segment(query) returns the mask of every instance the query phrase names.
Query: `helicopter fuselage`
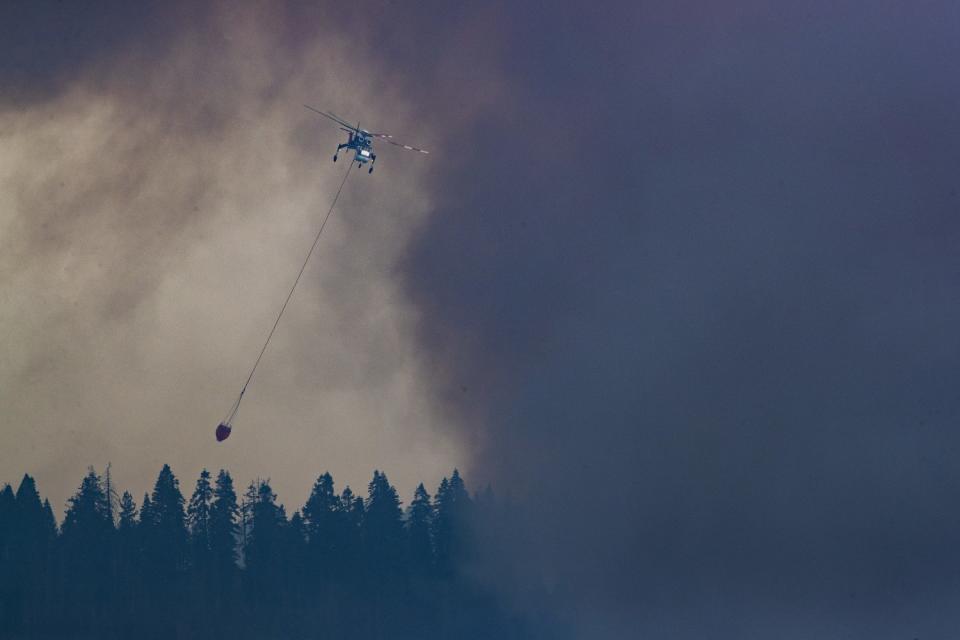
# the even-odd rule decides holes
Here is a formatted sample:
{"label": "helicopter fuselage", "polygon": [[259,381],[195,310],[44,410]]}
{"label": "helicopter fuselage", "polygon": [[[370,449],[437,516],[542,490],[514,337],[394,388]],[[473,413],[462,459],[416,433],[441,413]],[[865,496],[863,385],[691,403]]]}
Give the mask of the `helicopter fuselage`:
{"label": "helicopter fuselage", "polygon": [[[377,156],[373,153],[372,139],[363,132],[348,131],[349,138],[347,142],[337,146],[337,154],[342,149],[346,149],[354,152],[354,161],[361,165],[374,162]],[[337,157],[335,152],[334,161]]]}

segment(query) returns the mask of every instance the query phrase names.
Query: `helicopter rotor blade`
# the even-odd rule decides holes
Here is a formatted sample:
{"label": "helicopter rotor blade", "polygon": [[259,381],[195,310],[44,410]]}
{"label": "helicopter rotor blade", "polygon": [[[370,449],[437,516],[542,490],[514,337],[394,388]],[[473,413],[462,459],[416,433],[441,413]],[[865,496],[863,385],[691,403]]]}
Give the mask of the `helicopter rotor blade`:
{"label": "helicopter rotor blade", "polygon": [[429,155],[429,151],[401,143],[394,141],[392,135],[384,133],[375,133],[360,129],[359,124],[355,126],[338,116],[332,112],[324,112],[305,104],[304,107],[339,124],[349,133],[358,134],[362,133],[364,135],[381,139],[390,144],[409,150]]}
{"label": "helicopter rotor blade", "polygon": [[326,112],[326,114],[334,119],[339,121],[342,124],[351,128],[356,131],[358,131],[358,125],[354,125],[331,111]]}
{"label": "helicopter rotor blade", "polygon": [[429,151],[404,144],[394,141],[385,136],[377,136],[383,138],[386,142],[392,145],[397,146],[409,150],[425,154],[429,154]]}
{"label": "helicopter rotor blade", "polygon": [[308,109],[333,121],[345,127],[348,127],[350,131],[355,131],[357,127],[354,127],[349,123],[340,118],[334,114],[321,111],[315,108],[305,104],[303,106]]}

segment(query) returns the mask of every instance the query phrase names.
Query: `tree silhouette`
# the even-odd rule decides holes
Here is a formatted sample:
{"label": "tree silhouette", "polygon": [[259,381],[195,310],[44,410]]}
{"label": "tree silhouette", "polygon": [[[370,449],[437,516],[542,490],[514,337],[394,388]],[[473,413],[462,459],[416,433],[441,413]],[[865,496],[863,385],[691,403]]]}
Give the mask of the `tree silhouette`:
{"label": "tree silhouette", "polygon": [[[522,625],[501,611],[494,598],[457,568],[474,557],[476,519],[497,517],[491,500],[472,501],[457,470],[443,481],[434,501],[420,483],[404,518],[397,492],[380,470],[374,472],[365,501],[346,488],[338,496],[331,474],[323,473],[314,484],[305,505],[289,519],[267,480],[252,483],[240,508],[230,474],[222,469],[211,487],[211,473],[202,471],[187,507],[171,467],[164,465],[139,511],[129,491],[112,506],[106,480],[91,467],[68,503],[59,534],[49,502],[42,501],[31,476],[24,476],[16,492],[7,484],[0,492],[0,637],[101,638],[154,637],[354,637],[447,638],[524,637]],[[245,566],[237,565],[238,543],[245,531]]]}
{"label": "tree silhouette", "polygon": [[204,468],[197,481],[195,489],[188,505],[186,513],[190,539],[191,555],[191,564],[197,571],[204,573],[208,571],[212,560],[210,542],[210,511],[213,500],[213,490],[210,483],[210,473]]}
{"label": "tree silhouette", "polygon": [[68,501],[69,506],[66,513],[62,529],[63,533],[63,539],[68,542],[75,540],[85,543],[89,543],[106,535],[112,528],[112,523],[109,516],[109,508],[105,493],[102,487],[100,478],[92,467],[90,467],[78,490]]}
{"label": "tree silhouette", "polygon": [[340,497],[335,492],[332,476],[328,473],[324,473],[317,479],[303,508],[303,523],[307,541],[307,551],[310,570],[324,581],[337,572],[344,545],[345,527],[349,524]]}
{"label": "tree silhouette", "polygon": [[14,614],[14,606],[20,596],[19,592],[20,584],[15,578],[13,559],[16,553],[12,542],[15,528],[18,524],[16,517],[16,501],[14,493],[9,484],[5,484],[0,493],[0,631],[13,632],[20,613]]}
{"label": "tree silhouette", "polygon": [[242,562],[246,567],[246,551],[253,525],[253,509],[258,500],[258,483],[251,481],[244,493],[241,499],[240,510],[240,547],[242,555]]}
{"label": "tree silhouette", "polygon": [[152,630],[157,633],[176,634],[177,613],[182,607],[188,555],[188,534],[185,521],[184,498],[179,488],[179,483],[168,465],[164,465],[159,474],[148,502],[141,507],[140,528],[143,550],[143,569],[145,580],[145,597],[149,600],[154,617]]}
{"label": "tree silhouette", "polygon": [[287,523],[283,506],[276,503],[276,497],[267,480],[260,480],[256,486],[256,499],[251,508],[251,527],[245,551],[248,593],[253,607],[261,609],[275,604],[281,596],[280,589],[283,570],[283,556],[284,528]]}
{"label": "tree silhouette", "polygon": [[[9,486],[4,489],[0,499],[5,516],[2,535],[4,540],[0,549],[0,565],[6,588],[2,589],[4,605],[0,605],[0,620],[4,621],[13,629],[28,627],[35,624],[49,598],[48,586],[50,577],[52,545],[56,531],[41,500],[33,478],[25,473],[15,494],[11,492]],[[32,602],[42,606],[31,606]]]}
{"label": "tree silhouette", "polygon": [[433,544],[431,535],[433,512],[430,496],[421,482],[416,488],[413,500],[408,511],[406,524],[407,534],[407,555],[411,573],[422,576],[427,575],[433,571]]}
{"label": "tree silhouette", "polygon": [[305,593],[313,583],[319,582],[321,578],[309,570],[308,555],[306,537],[306,526],[300,511],[296,511],[282,529],[282,555],[279,566],[284,575],[284,590],[290,606],[301,605],[304,601]]}
{"label": "tree silhouette", "polygon": [[129,492],[124,491],[120,500],[119,506],[118,529],[121,532],[131,532],[136,529],[137,521],[137,505]]}
{"label": "tree silhouette", "polygon": [[[139,570],[141,559],[140,533],[137,517],[138,513],[137,506],[130,492],[124,491],[119,501],[118,520],[115,549],[117,573],[115,582],[118,594],[116,600],[119,607],[123,612],[135,607],[142,593],[142,582]],[[130,624],[121,617],[120,625]]]}
{"label": "tree silhouette", "polygon": [[212,555],[215,574],[219,580],[229,579],[236,567],[237,557],[237,545],[239,509],[232,479],[229,473],[221,469],[216,480],[214,491],[214,499],[210,507],[209,520],[210,547]]}
{"label": "tree silhouette", "polygon": [[0,561],[6,561],[9,555],[7,543],[16,519],[15,513],[16,505],[16,500],[14,492],[9,484],[5,484],[0,492]]}
{"label": "tree silhouette", "polygon": [[102,483],[103,490],[105,495],[107,515],[112,525],[116,524],[117,509],[119,498],[112,481],[111,470],[111,465],[108,463],[104,471]]}
{"label": "tree silhouette", "polygon": [[361,577],[357,569],[360,565],[362,555],[360,535],[361,524],[363,520],[365,507],[363,499],[353,493],[349,486],[345,486],[340,498],[340,503],[343,510],[343,528],[340,541],[339,576],[340,581],[355,582]]}
{"label": "tree silhouette", "polygon": [[444,575],[449,575],[455,571],[464,558],[468,543],[466,539],[472,507],[470,498],[458,470],[454,469],[451,479],[443,478],[436,494],[433,537],[436,552],[436,565],[439,572]]}
{"label": "tree silhouette", "polygon": [[106,495],[103,489],[100,478],[91,466],[78,490],[68,501],[68,507],[62,527],[62,535],[60,540],[61,556],[65,574],[66,607],[68,614],[80,629],[101,625],[107,613],[105,602],[111,588],[110,561],[112,557],[113,529]]}
{"label": "tree silhouette", "polygon": [[383,582],[393,578],[400,568],[403,554],[403,526],[400,502],[395,488],[391,486],[385,474],[375,470],[373,478],[368,486],[368,496],[361,525],[361,538],[368,574]]}
{"label": "tree silhouette", "polygon": [[179,483],[168,465],[164,465],[159,474],[149,501],[141,510],[141,525],[144,530],[148,552],[148,563],[151,569],[157,572],[166,579],[170,579],[178,572],[185,568],[188,533],[186,527],[184,508],[184,498],[179,488]]}

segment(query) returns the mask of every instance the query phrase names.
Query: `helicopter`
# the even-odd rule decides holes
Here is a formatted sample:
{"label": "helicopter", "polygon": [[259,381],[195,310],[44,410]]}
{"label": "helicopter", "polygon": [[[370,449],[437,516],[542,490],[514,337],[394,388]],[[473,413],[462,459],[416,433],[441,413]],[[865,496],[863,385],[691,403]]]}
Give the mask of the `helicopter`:
{"label": "helicopter", "polygon": [[426,150],[395,142],[389,134],[371,132],[361,128],[359,123],[355,126],[333,113],[321,111],[308,105],[304,105],[304,107],[339,124],[341,129],[349,134],[347,142],[338,145],[332,159],[336,163],[340,149],[354,150],[355,154],[352,162],[357,162],[359,167],[369,162],[368,173],[372,173],[377,156],[373,150],[373,138],[379,138],[390,144],[409,150],[421,153],[428,154]]}

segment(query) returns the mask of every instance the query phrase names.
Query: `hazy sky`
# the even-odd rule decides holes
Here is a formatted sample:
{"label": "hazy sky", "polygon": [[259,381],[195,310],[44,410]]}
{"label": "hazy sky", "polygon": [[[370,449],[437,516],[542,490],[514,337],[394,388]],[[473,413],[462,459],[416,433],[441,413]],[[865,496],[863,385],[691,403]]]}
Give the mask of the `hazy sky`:
{"label": "hazy sky", "polygon": [[[231,440],[217,445],[212,432],[240,389],[348,165],[330,161],[340,134],[336,127],[303,108],[304,102],[370,118],[370,123],[434,146],[442,159],[440,136],[410,113],[416,108],[364,65],[364,54],[330,28],[292,52],[283,47],[282,20],[265,7],[197,16],[205,23],[167,34],[159,46],[134,37],[78,66],[56,57],[29,76],[12,64],[6,73],[38,93],[15,91],[0,111],[0,251],[4,356],[0,364],[0,468],[8,482],[30,471],[59,512],[89,463],[101,470],[111,460],[115,482],[142,495],[162,464],[169,461],[188,492],[202,466],[231,469],[239,482],[272,475],[275,488],[291,510],[300,507],[315,477],[329,468],[340,485],[363,491],[374,468],[384,469],[405,497],[421,479],[431,486],[466,459],[447,421],[434,407],[412,333],[419,312],[400,290],[395,260],[431,207],[424,158],[382,152],[378,173],[355,172],[248,391]],[[122,26],[77,16],[62,29],[109,32]]]}
{"label": "hazy sky", "polygon": [[[209,10],[120,8],[97,16],[41,2],[15,20],[0,20],[4,92],[0,121],[1,404],[0,467],[6,480],[35,471],[42,491],[61,503],[87,465],[112,460],[120,483],[141,490],[165,461],[190,484],[200,466],[231,468],[240,479],[268,473],[289,508],[299,507],[310,480],[324,469],[357,486],[380,466],[407,496],[419,478],[431,484],[454,465],[522,500],[502,591],[526,607],[524,583],[543,580],[583,638],[941,638],[960,628],[960,395],[960,180],[960,9],[954,2],[743,2],[493,3],[223,4]],[[238,389],[343,168],[328,161],[337,133],[298,106],[305,100],[362,119],[436,152],[425,158],[385,149],[375,174],[352,176],[320,250],[252,385],[233,437],[218,447],[210,432]]]}

